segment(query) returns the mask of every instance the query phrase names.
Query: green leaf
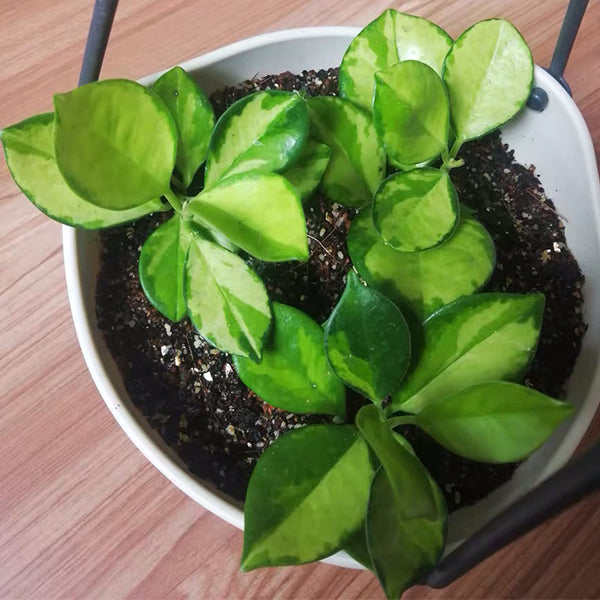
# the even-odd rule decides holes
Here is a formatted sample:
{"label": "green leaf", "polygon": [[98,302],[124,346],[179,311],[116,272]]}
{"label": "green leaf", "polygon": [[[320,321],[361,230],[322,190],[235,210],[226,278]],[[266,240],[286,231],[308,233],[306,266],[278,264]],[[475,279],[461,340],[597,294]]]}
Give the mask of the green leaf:
{"label": "green leaf", "polygon": [[477,138],[501,126],[523,108],[530,94],[533,78],[533,59],[525,40],[513,25],[506,21],[498,19],[491,19],[477,23],[463,33],[454,43],[445,61],[444,79],[449,93],[453,124],[457,138],[455,149],[465,141]]}
{"label": "green leaf", "polygon": [[185,205],[183,213],[185,218],[191,218],[202,226],[217,230],[234,244],[261,260],[269,261],[306,260],[309,256],[305,219],[300,199],[290,183],[282,176],[271,173],[252,172],[230,177],[192,199]]}
{"label": "green leaf", "polygon": [[181,67],[176,66],[159,77],[151,88],[161,99],[167,107],[175,122],[179,136],[176,160],[175,166],[182,177],[182,182],[186,188],[190,185],[198,168],[205,161],[208,149],[208,144],[215,121],[212,107],[209,100],[191,77]]}
{"label": "green leaf", "polygon": [[177,322],[181,320],[186,314],[186,307],[183,288],[186,256],[193,237],[190,231],[182,220],[181,216],[177,214],[158,227],[146,240],[141,251],[139,261],[139,272],[140,282],[147,297],[159,312],[171,320]]}
{"label": "green leaf", "polygon": [[[374,570],[386,594],[388,599],[399,599],[403,592],[414,584],[428,571],[435,566],[441,557],[445,543],[447,516],[445,503],[437,485],[430,480],[427,471],[421,466],[421,480],[430,483],[429,492],[411,493],[411,480],[403,482],[404,492],[403,496],[410,494],[410,505],[406,504],[391,484],[386,472],[382,468],[377,472],[372,483],[366,522],[367,542]],[[429,502],[433,499],[436,506],[436,514],[432,516],[420,514],[413,509],[423,502]],[[410,453],[404,449],[404,458],[411,457]]]}
{"label": "green leaf", "polygon": [[[366,519],[361,525],[343,544],[343,549],[355,560],[371,571],[376,572],[373,564],[367,543]],[[387,548],[393,547],[396,542],[388,538],[387,529],[382,533],[379,529],[376,522],[372,519],[371,526],[371,533],[378,540],[372,540],[371,545],[376,555],[387,555]],[[447,507],[443,496],[436,482],[430,474],[424,469],[428,477],[442,526],[438,531],[442,534],[442,543],[445,536],[445,523],[447,519]],[[416,457],[414,450],[408,441],[398,433],[393,432],[393,437],[403,448]],[[379,516],[388,516],[388,511],[392,510],[396,515],[396,508],[392,502],[382,513],[378,510]],[[394,493],[390,486],[388,477],[385,487],[389,494]],[[439,527],[440,523],[437,519],[432,523],[434,530]],[[377,463],[373,468],[378,469],[381,464]],[[380,541],[384,546],[379,547]],[[383,473],[376,474],[381,477]]]}
{"label": "green leaf", "polygon": [[258,363],[244,358],[234,357],[234,364],[241,380],[264,401],[279,408],[296,413],[345,415],[345,388],[333,372],[326,358],[323,340],[324,335],[321,326],[301,311],[283,304],[273,303],[274,321],[272,334],[264,349],[262,361]]}
{"label": "green leaf", "polygon": [[447,239],[454,231],[458,222],[459,208],[457,193],[447,173],[440,170],[426,167],[420,169],[394,174],[383,182],[376,194],[373,207],[373,222],[385,243],[403,252],[410,252],[428,249],[438,245]]}
{"label": "green leaf", "polygon": [[[407,518],[414,517],[436,518],[437,510],[435,499],[431,493],[431,488],[427,472],[418,459],[395,439],[395,435],[382,418],[380,409],[374,405],[366,405],[359,410],[356,416],[356,424],[361,434],[375,453],[387,475],[399,503],[404,505],[404,513]],[[416,503],[415,498],[419,499]]]}
{"label": "green leaf", "polygon": [[423,350],[419,362],[392,399],[392,407],[397,410],[419,412],[431,401],[480,382],[502,379],[517,380],[523,376],[536,349],[544,310],[544,294],[523,295],[498,293],[484,293],[463,298],[437,312],[425,322],[423,330]]}
{"label": "green leaf", "polygon": [[175,124],[163,102],[143,86],[129,80],[105,80],[81,86],[70,92],[54,95],[55,117],[54,145],[56,162],[68,185],[78,194],[88,201],[104,208],[118,210],[130,209],[157,198],[169,190],[171,176],[175,162],[177,145],[177,133]]}
{"label": "green leaf", "polygon": [[388,9],[361,31],[350,44],[343,58],[339,75],[339,86],[340,96],[370,111],[372,104],[375,72],[388,68],[403,60],[415,60],[426,64],[440,74],[445,56],[452,44],[452,40],[443,29],[423,18]]}
{"label": "green leaf", "polygon": [[329,162],[331,155],[331,150],[327,145],[318,143],[312,140],[308,140],[303,149],[297,162],[281,174],[292,184],[300,196],[303,200],[309,197],[315,191],[321,180]]}
{"label": "green leaf", "polygon": [[474,292],[486,283],[495,266],[495,252],[493,243],[486,229],[462,209],[458,225],[453,235],[442,245],[425,251],[413,253],[400,252],[385,244],[375,228],[369,214],[360,214],[354,219],[348,234],[347,244],[350,256],[355,267],[368,284],[373,286],[401,307],[411,309],[421,321],[442,306],[460,297]]}
{"label": "green leaf", "polygon": [[261,355],[264,341],[271,322],[271,311],[268,297],[263,283],[241,258],[211,242],[195,237],[189,248],[184,281],[184,295],[191,321],[204,338],[221,350],[232,354],[259,359]]}
{"label": "green leaf", "polygon": [[308,99],[312,138],[329,146],[332,152],[330,160],[322,180],[322,187],[326,195],[332,200],[346,206],[360,207],[370,202],[385,173],[385,154],[378,141],[371,116],[350,103],[335,97],[320,96]]}
{"label": "green leaf", "polygon": [[282,171],[297,159],[308,136],[309,124],[306,104],[303,98],[297,93],[270,90],[255,93],[238,100],[220,118],[211,137],[205,175],[205,183],[207,187],[214,185],[217,181],[238,173],[254,170]]}
{"label": "green leaf", "polygon": [[522,460],[543,444],[559,424],[573,414],[573,406],[564,402],[556,401],[535,390],[515,383],[492,381],[478,384],[444,396],[429,399],[415,418],[415,423],[446,448],[458,455],[474,460],[490,463],[504,463]]}
{"label": "green leaf", "polygon": [[55,162],[53,137],[54,117],[53,112],[34,116],[3,130],[0,134],[8,167],[14,180],[24,194],[35,206],[52,219],[71,226],[92,229],[106,228],[132,221],[152,212],[164,210],[163,204],[158,197],[132,209],[118,211],[102,208],[88,202],[73,192],[64,179]]}
{"label": "green leaf", "polygon": [[448,97],[443,82],[435,71],[423,63],[411,60],[402,62],[386,70],[376,73],[373,112],[374,125],[378,136],[386,152],[395,162],[407,165],[414,165],[434,158],[447,149],[449,133],[449,108]]}
{"label": "green leaf", "polygon": [[244,545],[241,568],[245,571],[260,567],[274,565],[296,565],[320,559],[337,550],[342,542],[358,525],[365,515],[373,472],[367,446],[353,426],[313,425],[289,432],[279,438],[261,456],[251,476],[245,502],[245,520]]}
{"label": "green leaf", "polygon": [[355,273],[351,270],[348,274],[346,287],[338,303],[327,322],[325,333],[325,346],[330,364],[339,378],[346,384],[377,403],[399,387],[410,362],[410,335],[407,324],[401,312],[392,301],[373,289],[363,286]]}

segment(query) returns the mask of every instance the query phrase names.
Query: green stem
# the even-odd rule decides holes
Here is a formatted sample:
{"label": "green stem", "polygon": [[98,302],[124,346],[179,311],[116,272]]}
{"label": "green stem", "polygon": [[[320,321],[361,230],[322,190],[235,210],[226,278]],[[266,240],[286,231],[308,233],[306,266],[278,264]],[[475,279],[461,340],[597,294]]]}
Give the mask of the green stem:
{"label": "green stem", "polygon": [[456,138],[450,151],[449,159],[452,160],[456,157],[462,145],[463,141],[462,139],[458,138]]}
{"label": "green stem", "polygon": [[175,192],[169,188],[170,189],[163,194],[169,203],[177,213],[182,214],[183,203],[179,196]]}
{"label": "green stem", "polygon": [[387,425],[392,429],[401,425],[415,424],[416,420],[414,415],[405,415],[402,416],[391,418],[386,421]]}
{"label": "green stem", "polygon": [[174,175],[172,175],[171,178],[171,184],[179,193],[184,194],[186,190],[186,189],[183,183]]}

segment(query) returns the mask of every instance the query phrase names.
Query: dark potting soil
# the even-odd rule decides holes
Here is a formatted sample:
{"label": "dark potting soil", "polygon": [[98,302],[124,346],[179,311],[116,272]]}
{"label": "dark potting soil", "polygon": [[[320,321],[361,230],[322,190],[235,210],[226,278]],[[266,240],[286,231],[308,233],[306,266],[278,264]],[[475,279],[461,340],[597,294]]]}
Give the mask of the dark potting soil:
{"label": "dark potting soil", "polygon": [[[140,248],[150,233],[168,216],[157,214],[101,234],[103,250],[97,293],[97,320],[118,365],[131,398],[149,422],[197,476],[210,481],[235,498],[243,499],[251,470],[264,448],[284,432],[310,423],[330,421],[328,417],[293,415],[264,403],[238,379],[229,356],[207,345],[186,319],[179,323],[169,322],[151,306],[140,287],[137,267]],[[451,172],[461,200],[470,206],[495,240],[498,264],[486,291],[545,292],[546,307],[539,349],[524,382],[551,396],[562,397],[564,385],[574,365],[585,329],[581,314],[583,277],[565,242],[562,222],[531,168],[518,165],[497,133],[466,145],[461,153],[466,165]],[[344,239],[355,211],[331,203],[317,193],[305,208],[309,237],[310,259],[305,263],[270,264],[247,258],[266,284],[271,298],[298,307],[320,322],[326,319],[341,294],[350,264]],[[418,430],[408,427],[405,433],[444,492],[450,510],[477,501],[511,477],[516,465],[488,465],[463,459],[448,452]],[[324,71],[306,71],[297,76],[289,73],[252,80],[214,94],[211,99],[218,115],[237,99],[259,89],[299,90],[309,95],[337,93],[337,70]],[[365,400],[349,391],[349,415]]]}

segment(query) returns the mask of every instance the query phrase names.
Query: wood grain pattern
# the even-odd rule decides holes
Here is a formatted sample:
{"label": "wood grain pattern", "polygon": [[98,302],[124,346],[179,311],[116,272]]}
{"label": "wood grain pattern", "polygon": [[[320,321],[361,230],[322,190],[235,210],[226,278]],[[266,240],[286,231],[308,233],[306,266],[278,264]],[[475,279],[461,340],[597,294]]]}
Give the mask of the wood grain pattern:
{"label": "wood grain pattern", "polygon": [[[382,598],[378,585],[370,574],[339,569],[321,564],[240,574],[238,568],[242,534],[193,503],[157,472],[130,443],[105,408],[83,363],[71,323],[64,280],[59,226],[40,214],[14,187],[3,161],[0,168],[0,353],[2,368],[0,372],[0,589],[0,598],[232,598]],[[328,0],[204,0],[122,0],[102,75],[136,78],[244,37],[280,28],[332,24],[365,24],[389,6],[387,1]],[[510,546],[445,590],[411,589],[406,598],[575,598],[600,597],[600,496],[595,495]],[[75,86],[93,2],[74,0],[0,2],[0,126],[5,126],[51,107],[51,94]],[[480,18],[500,15],[513,21],[531,44],[536,62],[547,66],[567,0],[511,0],[471,2],[456,0],[394,2],[394,7],[433,18],[453,35]],[[600,2],[591,2],[566,75],[591,131],[598,153],[600,144]],[[586,440],[598,438],[600,423],[597,418]]]}

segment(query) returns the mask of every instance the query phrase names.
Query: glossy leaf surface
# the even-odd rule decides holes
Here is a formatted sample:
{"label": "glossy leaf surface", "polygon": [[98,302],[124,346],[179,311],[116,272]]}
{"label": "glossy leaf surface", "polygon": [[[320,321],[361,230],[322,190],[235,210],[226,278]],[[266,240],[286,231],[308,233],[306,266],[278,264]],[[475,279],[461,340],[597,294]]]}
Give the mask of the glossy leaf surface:
{"label": "glossy leaf surface", "polygon": [[207,187],[213,186],[218,180],[246,171],[255,170],[281,171],[297,159],[308,136],[309,124],[306,103],[300,95],[289,92],[270,90],[255,93],[245,97],[236,102],[221,116],[214,130],[210,143],[205,175],[205,183]]}
{"label": "glossy leaf surface", "polygon": [[388,155],[397,163],[408,165],[414,165],[434,158],[447,149],[449,133],[449,104],[446,90],[439,76],[434,70],[423,63],[411,60],[401,62],[386,70],[376,73],[373,106],[373,118],[378,137]]}
{"label": "glossy leaf surface", "polygon": [[377,403],[399,387],[410,362],[410,335],[407,324],[401,312],[393,302],[372,288],[365,287],[354,272],[349,271],[346,287],[338,303],[327,322],[325,330],[325,345],[329,361],[339,378],[346,384]]}
{"label": "glossy leaf surface", "polygon": [[320,96],[308,99],[312,138],[329,146],[332,152],[330,160],[322,180],[322,187],[326,195],[332,200],[346,206],[360,207],[370,202],[385,172],[385,154],[379,144],[371,116],[350,103],[335,97]]}
{"label": "glossy leaf surface", "polygon": [[[432,494],[428,474],[418,459],[395,439],[395,435],[382,418],[380,409],[373,405],[366,405],[359,410],[356,416],[356,424],[361,434],[375,453],[387,475],[399,503],[403,504],[406,517],[418,517],[435,518],[437,514],[437,508],[435,500]],[[414,498],[420,498],[417,503]]]}
{"label": "glossy leaf surface", "polygon": [[184,291],[187,308],[191,321],[205,339],[221,350],[233,354],[259,359],[262,352],[263,343],[271,322],[271,311],[268,297],[263,283],[241,258],[211,242],[195,237],[189,248],[186,264]]}
{"label": "glossy leaf surface", "polygon": [[56,162],[68,185],[86,200],[103,208],[122,210],[133,208],[159,197],[168,190],[177,152],[177,132],[175,124],[163,102],[143,86],[129,80],[104,80],[81,86],[70,92],[54,96],[55,115],[54,144]]}
{"label": "glossy leaf surface", "polygon": [[163,210],[163,203],[157,198],[132,209],[122,210],[112,210],[99,207],[87,201],[72,191],[65,181],[54,159],[54,142],[53,138],[54,118],[53,112],[34,116],[10,127],[5,128],[0,134],[8,167],[13,178],[21,190],[32,203],[49,217],[66,225],[88,229],[97,229],[115,226],[134,220],[152,212]]}
{"label": "glossy leaf surface", "polygon": [[178,214],[159,226],[147,239],[142,247],[139,260],[139,272],[140,282],[147,297],[159,312],[171,320],[176,322],[181,320],[186,313],[183,282],[185,270],[185,263],[189,247],[193,236]]}
{"label": "glossy leaf surface", "polygon": [[452,44],[452,40],[443,29],[425,19],[389,9],[368,25],[353,39],[344,55],[340,69],[339,80],[340,96],[370,111],[372,104],[375,73],[388,68],[403,60],[415,60],[426,64],[440,74],[445,56]]}
{"label": "glossy leaf surface", "polygon": [[510,119],[525,106],[530,93],[533,80],[533,59],[525,40],[513,25],[501,19],[491,19],[477,23],[463,33],[455,42],[446,59],[444,78],[449,93],[452,110],[452,118],[458,145],[465,141],[477,138],[499,127]]}
{"label": "glossy leaf surface", "polygon": [[375,228],[369,214],[360,214],[354,219],[348,235],[347,243],[350,256],[355,267],[368,284],[376,288],[402,308],[408,307],[421,321],[444,305],[462,296],[471,294],[486,283],[495,266],[495,252],[492,240],[483,226],[461,209],[462,213],[454,234],[442,245],[425,251],[413,253],[400,252],[385,244]]}
{"label": "glossy leaf surface", "polygon": [[151,88],[161,99],[167,107],[175,122],[178,133],[178,144],[176,160],[176,167],[182,178],[185,189],[190,185],[197,170],[206,158],[210,138],[215,121],[212,107],[209,100],[191,77],[181,67],[176,66],[159,77]]}
{"label": "glossy leaf surface", "polygon": [[[447,514],[444,500],[436,484],[430,481],[429,494],[416,492],[411,499],[413,506],[433,499],[436,505],[436,512],[434,516],[416,514],[411,510],[407,511],[407,506],[399,497],[383,468],[376,473],[372,484],[366,522],[367,542],[374,570],[388,598],[399,599],[403,592],[416,582],[439,561],[445,544]],[[424,478],[429,479],[426,470],[422,468]],[[405,457],[412,456],[405,449]],[[405,487],[411,482],[404,482]]]}
{"label": "glossy leaf surface", "polygon": [[331,150],[327,145],[308,140],[303,149],[297,162],[281,174],[291,183],[303,200],[309,197],[317,188],[325,172],[331,156]]}
{"label": "glossy leaf surface", "polygon": [[376,194],[373,207],[373,223],[387,245],[404,252],[411,252],[425,250],[442,243],[453,233],[458,221],[459,213],[459,205],[456,191],[446,171],[426,167],[420,169],[394,174],[383,182]]}
{"label": "glossy leaf surface", "polygon": [[322,327],[300,310],[280,303],[273,303],[274,320],[272,333],[265,347],[260,363],[244,358],[234,357],[234,364],[241,380],[264,401],[279,408],[296,413],[345,415],[345,390],[340,380],[336,377],[327,360],[323,340],[324,335]]}
{"label": "glossy leaf surface", "polygon": [[518,380],[524,373],[536,349],[544,311],[544,296],[540,294],[523,295],[496,293],[488,293],[465,297],[442,309],[425,322],[423,330],[423,349],[419,362],[409,375],[398,392],[393,395],[392,407],[411,412],[419,412],[431,401],[478,383],[493,380]]}
{"label": "glossy leaf surface", "polygon": [[367,445],[353,426],[313,425],[286,433],[273,443],[261,456],[251,477],[245,502],[245,525],[242,570],[249,570],[263,566],[301,564],[322,558],[337,550],[341,543],[358,525],[365,515],[373,472]]}
{"label": "glossy leaf surface", "polygon": [[553,399],[533,389],[514,383],[497,381],[478,384],[448,395],[429,400],[415,418],[415,422],[442,445],[456,454],[474,460],[492,463],[504,463],[522,460],[543,444],[559,424],[573,414],[573,405]]}
{"label": "glossy leaf surface", "polygon": [[188,202],[184,208],[184,217],[193,219],[200,225],[216,230],[227,238],[235,245],[262,260],[269,261],[304,260],[308,259],[308,248],[305,218],[301,203],[297,193],[289,182],[282,176],[272,173],[253,172],[230,177],[211,188],[204,191]]}

